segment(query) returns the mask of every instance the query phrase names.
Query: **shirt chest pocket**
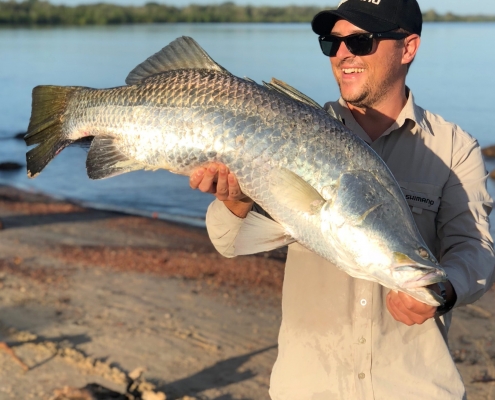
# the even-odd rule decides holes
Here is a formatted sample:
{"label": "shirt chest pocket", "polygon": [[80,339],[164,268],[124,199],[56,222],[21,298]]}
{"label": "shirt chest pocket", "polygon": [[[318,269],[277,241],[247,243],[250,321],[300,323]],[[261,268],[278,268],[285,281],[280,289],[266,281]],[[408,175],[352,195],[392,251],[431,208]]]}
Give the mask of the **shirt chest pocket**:
{"label": "shirt chest pocket", "polygon": [[411,208],[412,212],[416,214],[421,214],[425,211],[429,211],[437,213],[440,205],[442,192],[442,188],[431,184],[419,183],[414,182],[398,181],[399,184],[408,204]]}

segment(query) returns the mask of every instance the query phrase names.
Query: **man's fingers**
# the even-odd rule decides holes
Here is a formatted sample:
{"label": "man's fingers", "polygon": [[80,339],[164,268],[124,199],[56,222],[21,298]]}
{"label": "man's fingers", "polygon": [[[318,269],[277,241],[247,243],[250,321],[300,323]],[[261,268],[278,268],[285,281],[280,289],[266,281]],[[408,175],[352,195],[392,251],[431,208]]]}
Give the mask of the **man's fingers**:
{"label": "man's fingers", "polygon": [[205,170],[204,175],[201,181],[198,186],[198,189],[203,192],[211,193],[215,193],[215,189],[214,186],[215,180],[218,170],[218,166],[215,164],[210,164]]}
{"label": "man's fingers", "polygon": [[[431,306],[421,302],[406,294],[402,292],[398,292],[398,296],[405,308],[413,314],[417,315],[419,318],[415,319],[416,323],[422,323],[426,320],[434,316],[436,309],[436,307]],[[416,322],[420,320],[422,322]]]}
{"label": "man's fingers", "polygon": [[198,168],[197,170],[193,171],[193,172],[190,177],[189,183],[191,188],[194,189],[198,189],[198,187],[202,180],[204,176],[206,168]]}
{"label": "man's fingers", "polygon": [[246,196],[242,193],[242,192],[237,180],[234,174],[230,173],[228,175],[229,199],[230,200],[240,200]]}
{"label": "man's fingers", "polygon": [[386,299],[387,307],[389,311],[392,316],[396,321],[401,322],[409,326],[410,326],[414,325],[414,321],[402,312],[400,310],[397,304],[395,299],[396,299],[397,294],[391,291],[387,296]]}
{"label": "man's fingers", "polygon": [[206,167],[196,169],[190,176],[190,184],[191,188],[199,190],[206,193],[213,193],[220,201],[237,201],[247,198],[242,192],[239,184],[236,178],[223,163],[212,163]]}
{"label": "man's fingers", "polygon": [[216,192],[215,194],[218,200],[224,201],[229,199],[229,187],[228,178],[229,172],[227,167],[223,165],[220,165],[219,168],[218,173],[218,177],[216,187]]}
{"label": "man's fingers", "polygon": [[404,293],[399,291],[398,293],[397,291],[397,297],[406,309],[415,312],[421,312],[421,309],[426,305],[415,300],[415,299],[408,295]]}
{"label": "man's fingers", "polygon": [[435,307],[430,306],[420,302],[405,293],[400,292],[396,293],[392,291],[387,296],[387,306],[391,314],[397,321],[402,322],[409,326],[415,324],[422,324],[428,319],[433,317],[435,313]]}

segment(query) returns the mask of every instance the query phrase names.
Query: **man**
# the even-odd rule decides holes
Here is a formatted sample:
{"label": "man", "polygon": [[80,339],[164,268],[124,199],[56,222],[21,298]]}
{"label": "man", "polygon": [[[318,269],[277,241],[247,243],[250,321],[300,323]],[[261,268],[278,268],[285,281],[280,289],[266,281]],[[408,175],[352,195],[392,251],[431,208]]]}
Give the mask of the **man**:
{"label": "man", "polygon": [[[270,394],[276,400],[392,399],[465,399],[465,390],[446,343],[452,307],[474,302],[491,286],[493,280],[494,254],[488,218],[493,202],[486,190],[486,172],[477,141],[458,127],[415,105],[412,93],[405,85],[406,75],[420,45],[422,15],[416,0],[344,0],[335,11],[323,11],[313,18],[312,29],[318,34],[322,50],[330,59],[333,72],[341,93],[339,101],[325,104],[326,109],[332,107],[350,129],[368,143],[386,162],[402,188],[422,236],[448,274],[449,282],[431,287],[445,298],[447,305],[438,309],[421,303],[402,293],[395,293],[375,283],[352,278],[328,262],[296,243],[289,246],[284,283],[282,304],[283,316],[279,338],[279,354],[272,372]],[[216,194],[207,214],[207,227],[213,243],[222,254],[232,257],[234,241],[245,216],[253,209],[253,202],[242,193],[235,178],[224,165],[214,164],[196,171],[191,177],[191,187]]]}

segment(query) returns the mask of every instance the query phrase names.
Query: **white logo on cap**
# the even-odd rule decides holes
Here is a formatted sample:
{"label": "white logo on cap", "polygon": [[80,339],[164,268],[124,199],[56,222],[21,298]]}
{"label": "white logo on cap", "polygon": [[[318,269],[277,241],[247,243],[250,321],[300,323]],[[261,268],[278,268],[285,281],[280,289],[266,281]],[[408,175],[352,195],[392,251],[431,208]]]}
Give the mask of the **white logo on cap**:
{"label": "white logo on cap", "polygon": [[[365,1],[366,3],[366,1],[373,4],[378,5],[380,4],[381,0],[362,0],[360,1]],[[344,2],[348,0],[343,0],[345,1],[341,1]]]}
{"label": "white logo on cap", "polygon": [[348,1],[349,0],[341,0],[337,7],[338,8],[339,7],[344,3]]}

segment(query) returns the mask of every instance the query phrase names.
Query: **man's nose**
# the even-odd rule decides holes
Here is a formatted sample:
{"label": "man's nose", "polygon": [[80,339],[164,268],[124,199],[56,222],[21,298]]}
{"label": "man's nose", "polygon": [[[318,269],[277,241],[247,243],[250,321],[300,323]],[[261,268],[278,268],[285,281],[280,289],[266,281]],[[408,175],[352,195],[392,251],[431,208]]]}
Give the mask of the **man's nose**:
{"label": "man's nose", "polygon": [[353,55],[349,50],[347,47],[347,46],[344,41],[339,42],[339,46],[335,55],[336,57],[341,58],[352,57]]}

